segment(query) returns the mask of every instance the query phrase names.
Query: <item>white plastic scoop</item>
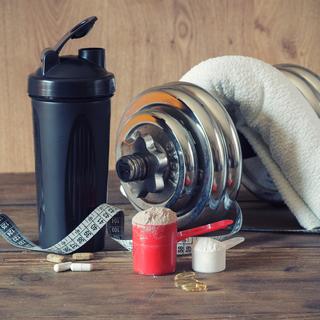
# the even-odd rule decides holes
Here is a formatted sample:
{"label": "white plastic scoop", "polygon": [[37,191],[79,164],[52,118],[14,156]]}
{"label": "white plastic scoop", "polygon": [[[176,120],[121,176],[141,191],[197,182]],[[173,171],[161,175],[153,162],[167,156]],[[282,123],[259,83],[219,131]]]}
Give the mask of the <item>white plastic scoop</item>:
{"label": "white plastic scoop", "polygon": [[231,248],[243,242],[246,239],[243,237],[236,237],[222,242],[209,237],[199,237],[194,239],[192,250],[192,269],[197,272],[206,273],[212,273],[219,272],[225,270],[226,266],[226,250]]}

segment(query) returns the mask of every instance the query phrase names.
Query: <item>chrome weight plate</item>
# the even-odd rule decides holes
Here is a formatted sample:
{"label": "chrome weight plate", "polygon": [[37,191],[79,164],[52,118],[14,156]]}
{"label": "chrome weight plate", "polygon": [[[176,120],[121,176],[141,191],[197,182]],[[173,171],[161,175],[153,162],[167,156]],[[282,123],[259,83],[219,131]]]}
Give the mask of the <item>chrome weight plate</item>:
{"label": "chrome weight plate", "polygon": [[[179,228],[183,228],[192,224],[220,207],[227,209],[239,208],[234,203],[240,185],[241,175],[241,150],[235,127],[227,112],[221,104],[205,91],[197,86],[181,82],[177,82],[149,89],[135,98],[123,116],[119,129],[116,153],[117,169],[124,192],[132,204],[139,210],[145,209],[151,206],[166,206],[177,212]],[[158,154],[162,153],[166,169],[162,171],[160,162],[156,159]],[[163,178],[157,189],[155,181],[159,176]],[[152,141],[149,148],[146,141]]]}

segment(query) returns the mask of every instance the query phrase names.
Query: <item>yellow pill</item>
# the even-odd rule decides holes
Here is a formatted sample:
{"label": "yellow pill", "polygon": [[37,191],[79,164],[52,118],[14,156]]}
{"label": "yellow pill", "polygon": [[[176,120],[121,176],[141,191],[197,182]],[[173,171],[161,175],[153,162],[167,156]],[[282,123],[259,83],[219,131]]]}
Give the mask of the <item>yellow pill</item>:
{"label": "yellow pill", "polygon": [[176,275],[175,276],[174,280],[176,280],[176,281],[180,279],[193,278],[195,278],[195,272],[181,272],[183,273],[179,273]]}
{"label": "yellow pill", "polygon": [[180,287],[185,284],[190,284],[188,283],[193,282],[196,280],[192,279],[179,279],[175,281],[175,287]]}
{"label": "yellow pill", "polygon": [[197,287],[195,282],[190,282],[192,283],[189,283],[181,285],[181,288],[186,291],[194,291],[196,288]]}
{"label": "yellow pill", "polygon": [[74,260],[81,261],[91,260],[94,259],[94,254],[90,252],[83,252],[79,253],[75,253],[72,255],[72,259]]}
{"label": "yellow pill", "polygon": [[200,290],[198,291],[207,291],[207,285],[205,283],[200,282],[198,283],[197,283],[196,287],[198,287],[196,288]]}
{"label": "yellow pill", "polygon": [[200,292],[207,291],[207,287],[206,284],[202,283],[199,283],[196,282],[188,284],[184,284],[180,287],[185,291],[192,292]]}
{"label": "yellow pill", "polygon": [[65,256],[60,255],[56,254],[48,254],[46,258],[47,261],[55,263],[61,263],[67,260]]}

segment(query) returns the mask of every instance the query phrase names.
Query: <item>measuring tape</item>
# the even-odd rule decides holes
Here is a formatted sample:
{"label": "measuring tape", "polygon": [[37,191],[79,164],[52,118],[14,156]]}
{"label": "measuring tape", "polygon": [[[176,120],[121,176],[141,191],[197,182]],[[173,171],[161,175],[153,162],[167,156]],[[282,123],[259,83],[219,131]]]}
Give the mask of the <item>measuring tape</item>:
{"label": "measuring tape", "polygon": [[25,236],[22,233],[11,219],[6,214],[0,214],[0,235],[8,242],[14,246],[22,249],[45,252],[51,252],[61,254],[68,254],[75,251],[85,244],[107,224],[107,229],[112,238],[121,244],[127,249],[130,250],[130,246],[128,247],[128,241],[121,239],[123,235],[124,215],[120,209],[106,204],[101,204],[83,220],[83,222],[64,238],[56,244],[48,248],[42,248],[31,241]]}
{"label": "measuring tape", "polygon": [[[48,248],[42,248],[31,241],[25,236],[23,234],[12,220],[6,214],[0,214],[0,234],[7,242],[16,247],[27,250],[46,252],[61,254],[68,254],[74,252],[86,243],[106,225],[109,234],[112,239],[117,242],[128,251],[132,251],[132,240],[127,240],[123,239],[124,225],[124,215],[121,209],[112,206],[108,204],[101,204],[83,220],[83,222],[64,238],[56,244]],[[177,244],[177,254],[180,255],[191,254],[192,237]]]}

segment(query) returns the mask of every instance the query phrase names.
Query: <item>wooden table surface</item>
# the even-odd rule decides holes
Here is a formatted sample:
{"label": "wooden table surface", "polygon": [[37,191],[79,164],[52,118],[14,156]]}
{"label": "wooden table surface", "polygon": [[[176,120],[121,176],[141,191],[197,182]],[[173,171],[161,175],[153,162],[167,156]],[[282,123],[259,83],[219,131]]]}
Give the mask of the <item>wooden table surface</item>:
{"label": "wooden table surface", "polygon": [[[198,293],[185,292],[174,286],[173,275],[157,277],[141,276],[133,273],[131,254],[123,251],[109,251],[121,248],[114,245],[111,239],[106,238],[106,251],[98,253],[94,262],[98,270],[88,273],[53,273],[52,264],[45,260],[46,254],[22,251],[9,245],[1,238],[0,243],[0,319],[170,319],[320,319],[320,246],[319,235],[291,233],[253,232],[243,232],[239,233],[246,237],[246,242],[229,251],[227,257],[227,271],[216,274],[197,274],[198,278],[206,282],[208,286],[208,292]],[[33,174],[1,174],[0,179],[0,209],[12,218],[26,235],[34,242],[37,238],[37,224],[34,179]],[[259,226],[267,230],[272,226],[287,227],[296,227],[296,223],[285,207],[272,207],[254,198],[246,191],[242,190],[239,199],[244,212],[245,228],[249,229],[253,226]],[[109,182],[109,202],[124,209],[126,214],[126,232],[130,237],[130,223],[134,210],[118,192],[119,183],[112,172]],[[191,269],[191,256],[178,257],[177,272]]]}

